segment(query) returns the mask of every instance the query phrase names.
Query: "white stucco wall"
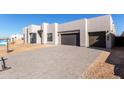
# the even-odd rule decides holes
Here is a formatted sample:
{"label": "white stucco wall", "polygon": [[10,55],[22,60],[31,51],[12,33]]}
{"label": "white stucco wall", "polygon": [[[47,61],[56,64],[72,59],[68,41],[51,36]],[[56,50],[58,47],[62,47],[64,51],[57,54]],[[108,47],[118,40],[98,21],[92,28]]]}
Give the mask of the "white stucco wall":
{"label": "white stucco wall", "polygon": [[24,27],[22,30],[24,37],[24,42],[27,43],[27,32],[26,34],[27,27]]}
{"label": "white stucco wall", "polygon": [[[37,25],[30,25],[28,26],[23,29],[25,36],[25,42],[30,43],[30,33],[36,33],[37,37],[37,38],[36,41],[37,39],[36,43],[39,44],[41,43],[41,39],[38,33],[38,30],[42,29],[41,28],[41,26]],[[28,38],[28,42],[27,39],[27,37]],[[28,32],[27,30],[28,28]],[[28,37],[27,36],[28,33]]]}
{"label": "white stucco wall", "polygon": [[48,27],[48,23],[43,23],[42,26],[43,33],[42,34],[42,40],[43,44],[47,44],[47,35]]}
{"label": "white stucco wall", "polygon": [[88,26],[87,28],[88,24],[87,19],[85,19],[85,46],[88,47],[89,47],[89,39],[88,30]]}
{"label": "white stucco wall", "polygon": [[85,20],[81,20],[80,29],[80,46],[84,46],[87,47],[88,42],[87,44],[88,40],[87,42],[88,39],[87,28],[87,19],[83,19]]}
{"label": "white stucco wall", "polygon": [[41,30],[41,26],[37,25],[30,25],[28,29],[29,31],[29,42],[30,40],[30,33],[36,33],[36,35],[37,39],[35,40],[37,40],[36,43],[39,44],[41,43],[41,39],[38,33],[38,30]]}
{"label": "white stucco wall", "polygon": [[[54,44],[58,45],[58,23],[53,23],[55,24],[48,24],[47,27],[47,33],[52,33],[52,42],[48,41],[46,42],[49,44]],[[47,37],[47,36],[46,35],[46,37]]]}
{"label": "white stucco wall", "polygon": [[115,24],[112,24],[113,27],[111,28],[113,29],[112,32],[115,36],[116,34],[116,29]]}
{"label": "white stucco wall", "polygon": [[55,45],[58,45],[59,44],[59,40],[58,31],[58,23],[54,23],[55,29],[55,35],[54,33],[55,41]]}
{"label": "white stucco wall", "polygon": [[52,33],[52,42],[47,40],[47,43],[52,44],[56,43],[55,42],[55,25],[53,24],[49,24],[48,26],[47,33]]}

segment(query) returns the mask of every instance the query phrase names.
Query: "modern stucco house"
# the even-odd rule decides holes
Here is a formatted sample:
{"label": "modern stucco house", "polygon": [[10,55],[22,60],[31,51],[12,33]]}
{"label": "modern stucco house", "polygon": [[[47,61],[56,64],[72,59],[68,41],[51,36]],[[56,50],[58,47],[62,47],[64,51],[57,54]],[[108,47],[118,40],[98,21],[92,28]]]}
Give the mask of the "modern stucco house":
{"label": "modern stucco house", "polygon": [[17,41],[18,40],[22,40],[23,39],[23,35],[19,34],[14,34],[10,36],[10,41],[13,42]]}
{"label": "modern stucco house", "polygon": [[112,19],[111,15],[103,15],[105,16],[94,17],[96,18],[82,19],[73,21],[60,24],[56,23],[51,24],[47,23],[43,23],[42,25],[32,25],[28,26],[23,29],[24,39],[25,43],[30,43],[45,44],[49,44],[62,45],[60,44],[69,45],[81,46],[90,47],[97,47],[112,48],[112,47],[114,43],[114,37],[116,33],[115,26]]}

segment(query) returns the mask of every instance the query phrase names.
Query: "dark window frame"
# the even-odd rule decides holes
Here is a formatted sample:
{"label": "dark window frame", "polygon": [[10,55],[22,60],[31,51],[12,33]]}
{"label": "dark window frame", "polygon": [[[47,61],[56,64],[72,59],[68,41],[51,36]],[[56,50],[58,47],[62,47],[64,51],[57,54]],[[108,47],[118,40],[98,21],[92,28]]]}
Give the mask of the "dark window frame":
{"label": "dark window frame", "polygon": [[47,40],[48,42],[52,42],[53,40],[53,33],[47,33]]}

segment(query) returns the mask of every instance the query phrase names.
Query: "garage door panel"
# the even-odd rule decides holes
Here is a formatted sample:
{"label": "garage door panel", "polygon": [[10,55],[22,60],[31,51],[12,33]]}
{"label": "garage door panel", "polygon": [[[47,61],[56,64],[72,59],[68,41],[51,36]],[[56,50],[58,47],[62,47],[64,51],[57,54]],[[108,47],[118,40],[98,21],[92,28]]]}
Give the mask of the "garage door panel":
{"label": "garage door panel", "polygon": [[74,33],[72,34],[62,34],[61,37],[61,44],[66,45],[72,45],[79,46],[80,45],[80,41],[79,36],[80,38],[79,33]]}
{"label": "garage door panel", "polygon": [[102,32],[89,32],[89,41],[90,47],[101,47],[105,48],[106,46],[106,32],[104,31]]}

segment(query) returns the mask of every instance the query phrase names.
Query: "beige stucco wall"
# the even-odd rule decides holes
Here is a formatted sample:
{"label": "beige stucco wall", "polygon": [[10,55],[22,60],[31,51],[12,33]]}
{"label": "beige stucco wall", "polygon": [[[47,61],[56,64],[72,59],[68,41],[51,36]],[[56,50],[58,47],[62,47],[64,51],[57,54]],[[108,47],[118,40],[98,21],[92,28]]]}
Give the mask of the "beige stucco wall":
{"label": "beige stucco wall", "polygon": [[94,32],[101,31],[105,31],[109,30],[110,32],[111,28],[111,16],[109,15],[104,15],[106,16],[102,16],[88,19],[88,32]]}
{"label": "beige stucco wall", "polygon": [[83,20],[75,20],[77,21],[66,22],[68,23],[59,24],[58,28],[58,32],[65,31],[78,30],[80,30],[81,22]]}
{"label": "beige stucco wall", "polygon": [[[106,31],[107,32],[106,35],[106,48],[111,48],[112,47],[112,43],[114,39],[113,38],[111,35],[111,33],[115,35],[116,33],[115,24],[114,26],[113,20],[111,16],[112,15],[106,15],[102,16],[93,18],[87,19],[87,26],[88,32],[95,32]],[[109,40],[107,39],[109,36]]]}
{"label": "beige stucco wall", "polygon": [[[86,40],[85,36],[86,38],[85,34],[86,28],[85,19],[81,19],[79,20],[73,21],[61,24],[59,24],[58,28],[58,32],[64,32],[69,31],[80,30],[80,46],[86,46]],[[60,38],[61,38],[59,34],[59,41],[60,43]]]}

